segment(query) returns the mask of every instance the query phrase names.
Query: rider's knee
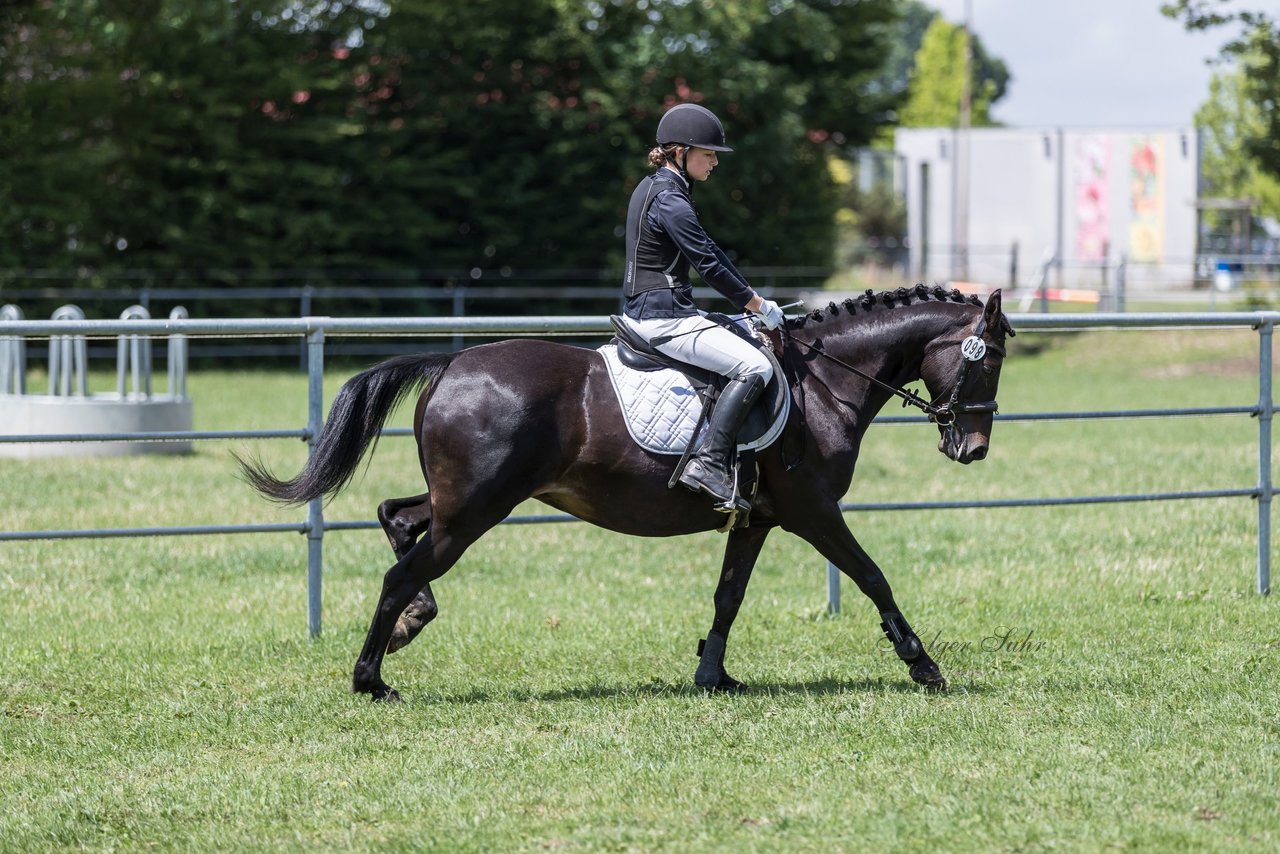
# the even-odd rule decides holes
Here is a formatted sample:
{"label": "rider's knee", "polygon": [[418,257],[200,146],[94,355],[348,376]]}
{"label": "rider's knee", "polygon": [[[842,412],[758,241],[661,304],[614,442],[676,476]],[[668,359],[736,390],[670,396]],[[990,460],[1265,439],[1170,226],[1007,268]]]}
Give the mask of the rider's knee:
{"label": "rider's knee", "polygon": [[762,359],[757,362],[746,362],[742,363],[736,377],[743,378],[749,376],[759,376],[766,386],[773,376],[773,367],[767,360]]}

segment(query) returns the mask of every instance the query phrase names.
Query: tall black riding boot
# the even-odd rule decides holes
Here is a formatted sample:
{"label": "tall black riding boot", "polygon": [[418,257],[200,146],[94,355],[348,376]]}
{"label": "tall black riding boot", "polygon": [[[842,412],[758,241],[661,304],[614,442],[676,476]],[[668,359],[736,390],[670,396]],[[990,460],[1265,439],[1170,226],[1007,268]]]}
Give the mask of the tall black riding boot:
{"label": "tall black riding boot", "polygon": [[[734,508],[735,481],[732,469],[737,435],[752,405],[765,385],[763,378],[754,374],[743,374],[731,380],[720,394],[701,444],[695,455],[690,458],[679,479],[680,484],[694,491],[706,493],[716,500],[717,509],[728,512]],[[750,504],[740,497],[736,507],[743,512],[750,510]]]}

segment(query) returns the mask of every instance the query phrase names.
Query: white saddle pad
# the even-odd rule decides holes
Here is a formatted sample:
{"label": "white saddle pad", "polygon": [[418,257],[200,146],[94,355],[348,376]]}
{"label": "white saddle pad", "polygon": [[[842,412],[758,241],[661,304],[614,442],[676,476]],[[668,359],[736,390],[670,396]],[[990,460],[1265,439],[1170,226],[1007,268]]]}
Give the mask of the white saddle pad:
{"label": "white saddle pad", "polygon": [[[616,345],[608,344],[597,349],[605,362],[629,432],[634,441],[643,448],[654,453],[680,455],[694,438],[694,430],[702,413],[702,402],[697,392],[682,373],[672,369],[644,372],[628,368],[618,360]],[[766,447],[778,437],[786,420],[785,412],[762,436],[751,442],[739,445],[739,451]]]}

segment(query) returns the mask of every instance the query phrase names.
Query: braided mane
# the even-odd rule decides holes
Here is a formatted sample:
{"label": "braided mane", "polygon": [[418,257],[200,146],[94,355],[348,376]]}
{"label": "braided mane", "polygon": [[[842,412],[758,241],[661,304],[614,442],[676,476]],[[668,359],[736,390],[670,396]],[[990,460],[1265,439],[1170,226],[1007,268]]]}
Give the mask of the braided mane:
{"label": "braided mane", "polygon": [[980,308],[984,305],[976,296],[968,296],[954,289],[949,290],[940,286],[928,287],[922,283],[912,287],[904,287],[893,290],[876,293],[869,289],[861,296],[843,300],[839,305],[832,301],[825,309],[816,309],[801,317],[792,319],[787,322],[788,329],[802,329],[821,322],[828,317],[835,317],[844,312],[851,316],[856,315],[859,310],[866,312],[889,309],[909,305],[913,302],[927,302],[931,301],[973,305]]}

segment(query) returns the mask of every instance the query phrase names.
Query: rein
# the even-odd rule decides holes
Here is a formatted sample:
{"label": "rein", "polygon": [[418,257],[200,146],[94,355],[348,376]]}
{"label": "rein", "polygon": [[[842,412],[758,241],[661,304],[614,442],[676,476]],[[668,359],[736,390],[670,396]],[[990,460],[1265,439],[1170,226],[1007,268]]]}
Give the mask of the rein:
{"label": "rein", "polygon": [[957,414],[998,412],[998,404],[995,400],[987,401],[959,402],[959,396],[972,366],[982,361],[988,348],[1003,356],[1007,354],[1002,346],[984,341],[982,337],[986,324],[986,319],[983,315],[978,321],[973,334],[961,343],[962,361],[948,401],[940,405],[932,401],[927,402],[913,390],[884,382],[854,366],[826,353],[822,347],[809,344],[786,334],[786,340],[799,345],[868,381],[902,400],[902,407],[914,406],[928,416],[930,421],[945,427],[953,425]]}

